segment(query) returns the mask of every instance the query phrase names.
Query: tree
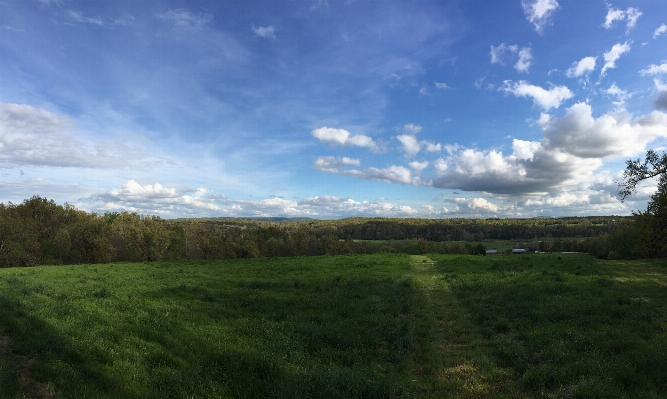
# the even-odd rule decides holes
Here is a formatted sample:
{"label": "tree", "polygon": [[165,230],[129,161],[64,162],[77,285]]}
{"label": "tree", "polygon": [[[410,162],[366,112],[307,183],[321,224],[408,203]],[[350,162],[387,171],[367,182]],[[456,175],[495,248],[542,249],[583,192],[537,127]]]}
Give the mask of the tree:
{"label": "tree", "polygon": [[624,182],[618,182],[619,188],[618,193],[621,197],[622,202],[634,192],[636,191],[636,185],[641,181],[658,176],[660,176],[660,181],[667,179],[667,152],[659,156],[654,150],[647,150],[646,157],[642,163],[640,159],[634,160],[630,160],[626,162],[626,169],[623,174]]}
{"label": "tree", "polygon": [[645,212],[635,212],[637,235],[642,243],[646,245],[650,255],[655,256],[667,256],[667,153],[660,155],[649,149],[643,162],[639,159],[626,161],[627,166],[623,175],[624,181],[619,184],[619,192],[622,202],[635,191],[637,184],[641,181],[655,177],[659,177],[657,191],[652,195]]}
{"label": "tree", "polygon": [[52,249],[55,255],[57,256],[61,263],[67,262],[69,254],[71,247],[71,238],[69,233],[66,229],[62,228],[56,232],[52,244]]}

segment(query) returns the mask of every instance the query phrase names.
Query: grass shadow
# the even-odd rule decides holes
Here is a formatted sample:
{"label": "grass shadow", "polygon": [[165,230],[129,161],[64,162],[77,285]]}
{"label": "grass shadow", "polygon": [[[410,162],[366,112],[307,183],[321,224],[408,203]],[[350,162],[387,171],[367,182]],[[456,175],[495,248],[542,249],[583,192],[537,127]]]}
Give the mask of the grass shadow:
{"label": "grass shadow", "polygon": [[667,362],[667,324],[664,319],[667,309],[667,270],[647,264],[620,278],[613,263],[599,263],[594,258],[582,256],[562,257],[545,256],[529,258],[508,258],[488,261],[475,268],[449,260],[442,260],[437,267],[449,283],[456,298],[471,316],[481,335],[488,341],[489,349],[497,365],[512,372],[519,388],[535,396],[612,398],[621,397],[664,397],[667,393],[667,380],[664,373]]}

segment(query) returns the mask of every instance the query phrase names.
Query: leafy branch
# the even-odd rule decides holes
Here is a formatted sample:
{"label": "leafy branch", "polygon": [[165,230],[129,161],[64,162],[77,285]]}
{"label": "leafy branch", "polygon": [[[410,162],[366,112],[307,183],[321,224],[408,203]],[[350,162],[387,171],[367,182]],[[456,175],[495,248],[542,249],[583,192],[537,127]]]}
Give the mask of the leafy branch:
{"label": "leafy branch", "polygon": [[623,174],[623,182],[615,182],[619,185],[618,193],[622,202],[636,191],[636,186],[640,181],[661,175],[667,174],[667,154],[658,155],[654,150],[648,150],[645,158],[643,162],[639,159],[626,161],[626,169]]}

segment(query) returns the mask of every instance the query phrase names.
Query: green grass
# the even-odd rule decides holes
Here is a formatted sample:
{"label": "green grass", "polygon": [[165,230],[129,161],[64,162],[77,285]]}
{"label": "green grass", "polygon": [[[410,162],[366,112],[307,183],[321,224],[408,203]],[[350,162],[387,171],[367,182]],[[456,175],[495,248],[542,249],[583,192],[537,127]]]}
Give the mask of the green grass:
{"label": "green grass", "polygon": [[192,261],[0,269],[0,398],[44,397],[189,398],[436,398],[518,397],[587,398],[654,398],[667,397],[667,265],[657,261],[613,262],[576,254],[487,257],[480,256],[379,254],[373,255],[221,261]]}

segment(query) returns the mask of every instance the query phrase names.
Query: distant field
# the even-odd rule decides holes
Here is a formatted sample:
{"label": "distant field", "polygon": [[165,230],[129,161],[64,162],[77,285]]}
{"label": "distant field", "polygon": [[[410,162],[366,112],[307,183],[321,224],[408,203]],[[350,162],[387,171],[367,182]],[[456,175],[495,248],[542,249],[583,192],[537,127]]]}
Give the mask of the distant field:
{"label": "distant field", "polygon": [[539,254],[486,257],[482,256],[378,254],[353,256],[282,258],[224,261],[190,261],[0,269],[0,398],[46,397],[79,398],[416,398],[659,398],[667,396],[667,264],[663,261],[602,261],[580,254]]}

